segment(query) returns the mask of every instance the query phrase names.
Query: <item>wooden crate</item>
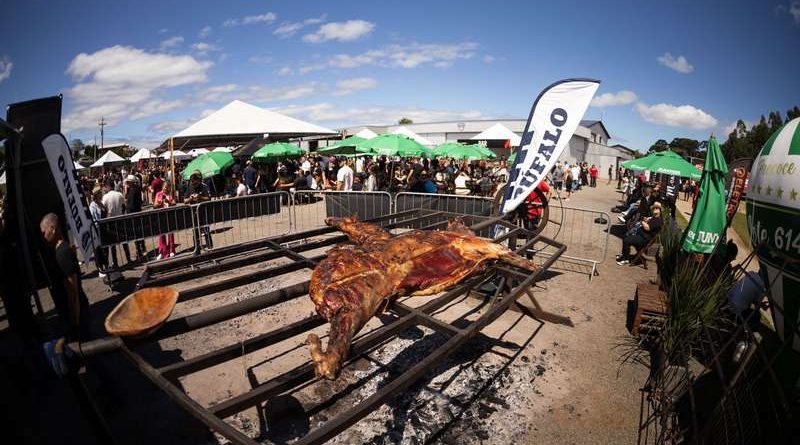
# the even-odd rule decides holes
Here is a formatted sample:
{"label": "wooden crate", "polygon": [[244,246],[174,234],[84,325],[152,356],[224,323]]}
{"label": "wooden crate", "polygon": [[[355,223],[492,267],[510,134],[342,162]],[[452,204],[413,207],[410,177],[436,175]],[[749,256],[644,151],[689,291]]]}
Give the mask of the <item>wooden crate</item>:
{"label": "wooden crate", "polygon": [[666,293],[658,289],[658,286],[647,283],[639,283],[637,287],[634,300],[634,315],[631,332],[635,336],[640,336],[640,329],[645,327],[652,328],[660,324],[659,322],[665,320],[667,312]]}

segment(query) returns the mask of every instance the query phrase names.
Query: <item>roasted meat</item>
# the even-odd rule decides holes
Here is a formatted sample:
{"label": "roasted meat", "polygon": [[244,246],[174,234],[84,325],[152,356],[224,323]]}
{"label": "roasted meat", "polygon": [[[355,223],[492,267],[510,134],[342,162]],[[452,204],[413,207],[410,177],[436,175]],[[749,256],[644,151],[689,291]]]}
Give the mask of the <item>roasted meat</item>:
{"label": "roasted meat", "polygon": [[384,310],[396,297],[408,295],[429,295],[438,293],[459,282],[468,276],[485,268],[489,261],[498,260],[531,271],[537,270],[537,266],[498,244],[478,237],[459,220],[451,221],[445,231],[428,231],[416,230],[393,236],[374,224],[359,222],[354,218],[328,218],[325,223],[345,233],[355,243],[337,245],[329,251],[326,258],[317,265],[312,274],[309,292],[319,314],[331,324],[327,350],[323,352],[318,335],[310,334],[307,339],[317,375],[331,380],[337,377],[355,334],[380,310]]}

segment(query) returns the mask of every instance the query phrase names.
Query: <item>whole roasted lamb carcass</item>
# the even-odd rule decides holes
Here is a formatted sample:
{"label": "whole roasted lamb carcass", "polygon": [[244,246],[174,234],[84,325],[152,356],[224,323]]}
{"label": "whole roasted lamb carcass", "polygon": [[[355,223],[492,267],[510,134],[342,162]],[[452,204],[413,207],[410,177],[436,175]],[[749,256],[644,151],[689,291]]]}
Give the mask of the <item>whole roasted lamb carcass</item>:
{"label": "whole roasted lamb carcass", "polygon": [[537,266],[500,245],[478,237],[459,220],[451,221],[445,231],[432,231],[414,230],[395,236],[373,224],[359,222],[354,218],[328,218],[325,223],[344,232],[355,244],[338,245],[329,251],[326,258],[317,265],[312,274],[309,292],[319,314],[331,323],[327,350],[323,353],[318,335],[310,334],[307,339],[317,375],[331,380],[337,377],[355,334],[380,310],[385,309],[394,298],[406,295],[431,295],[442,291],[476,272],[483,270],[489,261],[498,260],[531,271],[537,270]]}

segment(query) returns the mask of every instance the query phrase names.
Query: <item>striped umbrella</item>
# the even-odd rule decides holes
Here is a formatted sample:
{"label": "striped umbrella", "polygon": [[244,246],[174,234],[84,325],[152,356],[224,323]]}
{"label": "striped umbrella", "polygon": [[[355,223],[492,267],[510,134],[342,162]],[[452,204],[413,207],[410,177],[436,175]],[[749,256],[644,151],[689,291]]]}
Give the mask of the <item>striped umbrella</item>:
{"label": "striped umbrella", "polygon": [[752,242],[758,256],[762,276],[767,277],[767,285],[771,287],[768,297],[776,330],[781,339],[792,342],[795,350],[800,351],[800,335],[795,330],[800,319],[800,117],[790,121],[770,137],[755,160],[752,169],[746,198],[747,218]]}

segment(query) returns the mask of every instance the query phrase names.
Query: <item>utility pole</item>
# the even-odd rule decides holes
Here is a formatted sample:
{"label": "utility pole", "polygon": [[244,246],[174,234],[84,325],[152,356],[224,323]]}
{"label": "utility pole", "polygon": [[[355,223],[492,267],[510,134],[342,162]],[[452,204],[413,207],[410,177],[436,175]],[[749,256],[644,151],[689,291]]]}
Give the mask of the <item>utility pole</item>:
{"label": "utility pole", "polygon": [[100,149],[102,150],[104,145],[104,128],[107,124],[104,120],[103,116],[102,118],[101,116],[101,121],[97,124],[100,126],[101,140],[101,145]]}

